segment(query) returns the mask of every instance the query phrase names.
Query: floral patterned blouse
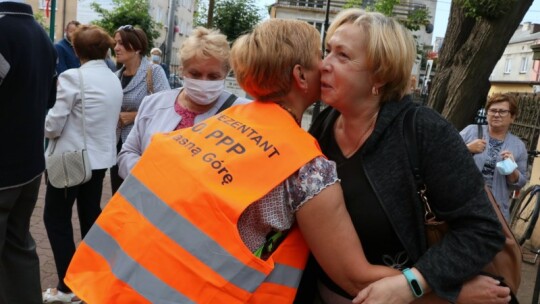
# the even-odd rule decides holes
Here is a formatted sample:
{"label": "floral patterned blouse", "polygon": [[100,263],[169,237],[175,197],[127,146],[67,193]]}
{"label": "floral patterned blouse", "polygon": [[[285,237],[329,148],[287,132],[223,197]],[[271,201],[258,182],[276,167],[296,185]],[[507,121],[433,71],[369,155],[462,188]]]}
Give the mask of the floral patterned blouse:
{"label": "floral patterned blouse", "polygon": [[253,252],[259,247],[264,244],[269,233],[276,231],[286,231],[294,224],[296,211],[300,209],[307,201],[315,196],[325,188],[339,181],[337,175],[336,166],[334,162],[321,156],[312,160],[299,169],[298,171],[259,200],[250,205],[241,216],[239,220],[238,227],[241,238],[248,248]]}

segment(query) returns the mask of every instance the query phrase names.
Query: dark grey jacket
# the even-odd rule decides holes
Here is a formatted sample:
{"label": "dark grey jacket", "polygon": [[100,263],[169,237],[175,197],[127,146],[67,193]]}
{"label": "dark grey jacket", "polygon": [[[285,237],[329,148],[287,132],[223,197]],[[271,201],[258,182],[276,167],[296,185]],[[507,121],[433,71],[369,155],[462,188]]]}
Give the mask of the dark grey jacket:
{"label": "dark grey jacket", "polygon": [[[428,195],[432,207],[437,215],[448,222],[451,228],[442,242],[426,251],[426,244],[423,220],[423,208],[417,196],[403,137],[403,118],[406,111],[415,106],[407,96],[401,101],[385,103],[380,110],[374,131],[362,148],[362,159],[366,175],[394,229],[410,257],[436,294],[450,301],[455,301],[463,282],[475,275],[487,264],[502,247],[504,242],[501,225],[484,191],[484,181],[457,130],[436,112],[424,107],[418,111],[416,123],[418,147],[421,168],[428,190]],[[333,136],[332,126],[324,131],[321,122],[328,115],[337,115],[336,110],[328,109],[323,111],[312,129],[312,133],[319,139],[324,136]]]}
{"label": "dark grey jacket", "polygon": [[53,106],[56,98],[56,52],[49,38],[43,29],[35,20],[31,6],[23,3],[9,2],[0,2],[0,127],[3,145],[0,151],[0,190],[23,185],[35,179],[45,170],[44,147],[44,122],[47,109]]}

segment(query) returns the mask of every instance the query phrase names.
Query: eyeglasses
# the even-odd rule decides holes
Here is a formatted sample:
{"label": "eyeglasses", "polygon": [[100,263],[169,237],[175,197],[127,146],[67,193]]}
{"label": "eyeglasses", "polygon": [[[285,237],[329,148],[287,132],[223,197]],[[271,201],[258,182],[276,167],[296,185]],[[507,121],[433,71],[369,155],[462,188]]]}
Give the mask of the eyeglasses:
{"label": "eyeglasses", "polygon": [[510,110],[494,109],[489,109],[488,112],[489,115],[494,116],[497,114],[499,114],[500,117],[504,117],[508,115],[510,112]]}
{"label": "eyeglasses", "polygon": [[135,28],[131,25],[122,25],[124,26],[120,26],[117,30],[118,31],[122,30],[127,31],[133,31],[134,29]]}

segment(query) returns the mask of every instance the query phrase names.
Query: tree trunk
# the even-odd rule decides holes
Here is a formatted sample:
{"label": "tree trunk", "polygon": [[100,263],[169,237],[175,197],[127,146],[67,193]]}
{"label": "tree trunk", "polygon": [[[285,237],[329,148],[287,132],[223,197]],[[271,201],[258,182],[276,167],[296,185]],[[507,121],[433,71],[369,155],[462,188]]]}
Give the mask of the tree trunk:
{"label": "tree trunk", "polygon": [[215,4],[215,0],[209,0],[209,5],[207,19],[207,28],[213,28],[213,15]]}
{"label": "tree trunk", "polygon": [[534,0],[517,0],[509,11],[501,17],[489,20],[482,17],[476,18],[467,17],[463,8],[454,0],[452,5],[449,23],[439,57],[439,61],[437,65],[437,73],[432,84],[428,101],[428,105],[439,112],[459,130],[472,122],[477,110],[484,105],[490,86],[489,78],[496,64],[501,57],[510,39],[519,25],[523,17]]}

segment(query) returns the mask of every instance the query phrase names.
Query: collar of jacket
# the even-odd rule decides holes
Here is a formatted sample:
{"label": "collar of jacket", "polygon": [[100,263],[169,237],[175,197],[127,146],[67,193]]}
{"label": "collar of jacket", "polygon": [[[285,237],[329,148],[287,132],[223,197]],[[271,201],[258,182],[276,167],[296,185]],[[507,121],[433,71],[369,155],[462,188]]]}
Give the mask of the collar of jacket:
{"label": "collar of jacket", "polygon": [[29,16],[33,18],[34,18],[32,8],[30,5],[24,3],[10,2],[0,2],[0,16],[3,15],[16,15]]}
{"label": "collar of jacket", "polygon": [[376,148],[380,138],[389,127],[393,125],[395,120],[401,119],[402,115],[400,114],[410,108],[415,106],[410,95],[407,95],[400,100],[388,101],[383,103],[379,112],[375,127],[371,135],[365,143],[363,149],[364,153],[370,152],[371,150]]}

